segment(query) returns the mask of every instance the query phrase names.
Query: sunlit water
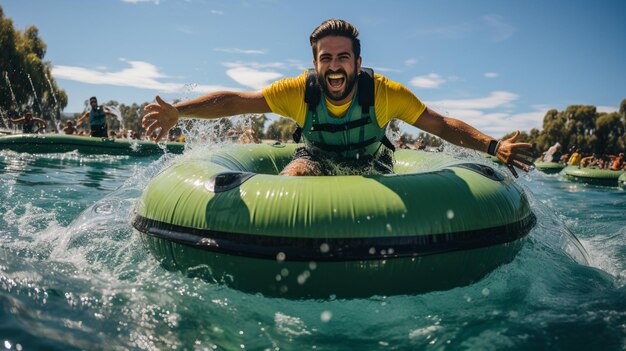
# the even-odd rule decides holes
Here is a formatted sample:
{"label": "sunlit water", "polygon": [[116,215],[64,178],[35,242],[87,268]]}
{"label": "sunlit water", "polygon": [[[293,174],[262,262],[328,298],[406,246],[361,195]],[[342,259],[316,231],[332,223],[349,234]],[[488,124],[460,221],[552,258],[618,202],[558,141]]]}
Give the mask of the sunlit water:
{"label": "sunlit water", "polygon": [[572,183],[560,177],[534,172],[518,181],[528,192],[538,222],[518,256],[473,285],[420,295],[382,296],[360,299],[290,300],[250,294],[164,270],[142,246],[140,238],[130,225],[133,207],[150,179],[166,166],[193,153],[209,152],[210,147],[197,147],[185,154],[146,158],[79,155],[75,154],[31,155],[0,151],[0,349],[21,350],[121,349],[254,350],[535,350],[618,350],[626,348],[626,190]]}

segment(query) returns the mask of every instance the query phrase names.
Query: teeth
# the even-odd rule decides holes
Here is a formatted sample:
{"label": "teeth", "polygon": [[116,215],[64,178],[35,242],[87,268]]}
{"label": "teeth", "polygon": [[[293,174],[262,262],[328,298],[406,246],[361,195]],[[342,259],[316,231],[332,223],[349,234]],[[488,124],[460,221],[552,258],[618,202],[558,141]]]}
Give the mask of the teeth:
{"label": "teeth", "polygon": [[330,79],[339,79],[343,78],[343,75],[338,73],[334,73],[336,74],[329,74],[328,77]]}

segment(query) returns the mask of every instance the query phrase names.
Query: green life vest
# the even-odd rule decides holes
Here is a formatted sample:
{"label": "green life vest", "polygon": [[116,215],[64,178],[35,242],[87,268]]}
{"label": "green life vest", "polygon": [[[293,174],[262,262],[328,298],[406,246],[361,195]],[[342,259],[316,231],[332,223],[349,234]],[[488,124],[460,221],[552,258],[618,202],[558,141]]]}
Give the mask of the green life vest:
{"label": "green life vest", "polygon": [[306,149],[313,153],[323,153],[331,157],[347,159],[368,156],[376,156],[383,144],[393,151],[394,147],[385,135],[387,125],[379,128],[375,113],[374,102],[374,74],[372,69],[362,68],[358,78],[357,90],[347,113],[344,117],[339,118],[330,116],[318,82],[316,73],[314,69],[309,69],[306,80],[305,99],[307,110],[304,126],[297,129],[294,138],[297,143],[302,135]]}
{"label": "green life vest", "polygon": [[93,108],[90,112],[90,116],[89,118],[91,127],[92,126],[101,126],[106,124],[106,116],[102,106],[97,106],[99,107]]}
{"label": "green life vest", "polygon": [[35,121],[33,120],[29,121],[31,122],[24,121],[24,122],[22,125],[22,133],[25,134],[35,133]]}

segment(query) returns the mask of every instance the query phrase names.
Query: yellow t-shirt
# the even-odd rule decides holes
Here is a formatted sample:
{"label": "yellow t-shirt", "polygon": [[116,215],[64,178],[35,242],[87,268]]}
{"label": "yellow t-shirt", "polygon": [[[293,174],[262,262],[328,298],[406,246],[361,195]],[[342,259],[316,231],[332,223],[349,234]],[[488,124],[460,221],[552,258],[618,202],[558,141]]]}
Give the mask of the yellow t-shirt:
{"label": "yellow t-shirt", "polygon": [[[379,74],[374,74],[375,88],[375,112],[379,126],[382,127],[392,119],[397,118],[413,125],[426,108],[426,107],[415,95],[400,83],[394,82]],[[304,98],[307,70],[301,75],[294,78],[286,78],[276,81],[264,89],[262,93],[272,112],[295,120],[298,125],[303,126],[305,121],[306,113],[306,105]],[[348,112],[351,102],[338,106],[326,99],[326,103],[330,116],[343,117]]]}
{"label": "yellow t-shirt", "polygon": [[579,165],[580,161],[581,154],[574,152],[571,156],[568,161],[568,165]]}

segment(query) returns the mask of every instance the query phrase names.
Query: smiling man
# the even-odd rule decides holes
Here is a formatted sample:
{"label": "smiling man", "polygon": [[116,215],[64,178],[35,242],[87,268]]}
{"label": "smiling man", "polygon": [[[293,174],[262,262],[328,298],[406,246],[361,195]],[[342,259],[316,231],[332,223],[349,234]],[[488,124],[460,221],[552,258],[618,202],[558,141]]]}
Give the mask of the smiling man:
{"label": "smiling man", "polygon": [[343,20],[329,19],[316,28],[310,36],[314,68],[306,71],[298,77],[281,79],[260,91],[240,92],[214,92],[192,100],[173,105],[166,103],[158,95],[155,103],[148,105],[145,109],[148,113],[143,117],[142,124],[148,135],[161,128],[156,140],[160,140],[177,122],[180,116],[210,119],[249,113],[263,113],[272,112],[295,120],[298,126],[294,138],[305,145],[295,151],[294,158],[280,174],[284,175],[331,175],[338,169],[350,169],[357,173],[391,173],[393,162],[393,145],[385,136],[386,127],[393,118],[397,118],[425,131],[438,136],[454,144],[495,155],[509,168],[513,175],[518,177],[514,167],[528,171],[531,164],[530,143],[516,143],[519,131],[510,139],[498,141],[484,134],[460,120],[440,115],[426,106],[404,86],[361,66],[359,31],[351,24]]}

